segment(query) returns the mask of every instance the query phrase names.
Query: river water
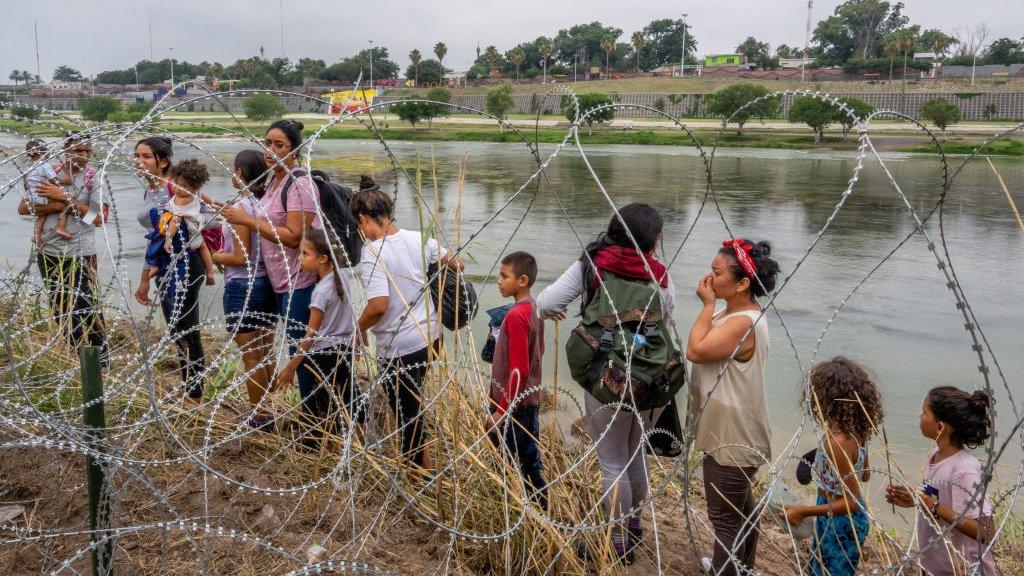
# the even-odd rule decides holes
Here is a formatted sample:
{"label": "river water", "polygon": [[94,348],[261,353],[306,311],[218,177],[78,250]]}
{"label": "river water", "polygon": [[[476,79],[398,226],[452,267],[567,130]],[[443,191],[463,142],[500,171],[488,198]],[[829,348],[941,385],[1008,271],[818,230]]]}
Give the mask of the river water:
{"label": "river water", "polygon": [[[853,296],[817,343],[835,308],[916,226],[877,161],[869,158],[848,201],[809,255],[805,254],[840,199],[857,163],[856,153],[723,149],[715,154],[713,176],[718,207],[709,201],[701,211],[707,180],[703,162],[693,147],[601,146],[587,150],[588,157],[612,201],[619,205],[641,200],[662,209],[665,220],[665,251],[677,292],[676,322],[683,338],[700,307],[693,288],[727,233],[723,219],[737,236],[771,241],[786,282],[769,317],[771,348],[767,371],[768,398],[777,452],[793,440],[803,421],[798,402],[802,365],[841,353],[864,363],[876,376],[884,396],[890,446],[906,472],[916,474],[930,444],[916,428],[922,397],[934,385],[954,385],[973,390],[983,384],[963,319],[920,232],[889,258]],[[389,144],[415,179],[418,166],[427,207],[440,206],[438,216],[449,246],[476,233],[465,248],[469,271],[475,278],[492,277],[501,251],[526,250],[537,256],[541,269],[535,293],[551,282],[578,257],[582,246],[606,226],[612,210],[576,149],[567,148],[551,163],[538,184],[512,196],[537,165],[525,146],[512,144],[398,142]],[[1019,298],[1024,281],[1024,237],[991,170],[983,160],[969,163],[956,178],[945,204],[944,231],[955,271],[1012,391],[1019,410],[1024,410],[1024,309]],[[399,227],[422,227],[410,180],[393,170],[381,145],[370,141],[320,141],[313,147],[313,163],[351,186],[360,173],[374,173],[387,191],[397,189]],[[141,186],[131,173],[116,165],[109,172],[120,225],[100,232],[102,269],[110,276],[112,254],[122,253],[122,286],[130,296],[141,266],[144,241],[134,215],[141,198]],[[936,156],[885,153],[884,160],[914,208],[922,215],[933,206],[941,190],[943,172]],[[0,199],[0,260],[10,271],[25,267],[32,222],[15,215],[19,187]],[[1003,441],[1019,418],[990,360],[997,397],[999,440]],[[180,157],[211,155],[228,164],[242,143],[228,140],[197,140],[205,153],[178,145]],[[1024,164],[1018,159],[993,159],[1020,207],[1024,204]],[[205,191],[218,199],[233,197],[227,173],[207,159],[214,176]],[[1020,439],[1002,458],[998,475],[1002,483],[1011,482],[1020,465]],[[501,304],[495,284],[476,282],[482,310]],[[219,315],[220,282],[203,293],[209,316]],[[558,384],[569,393],[579,392],[568,376],[563,353]],[[485,335],[486,315],[481,312],[473,327],[478,343]],[[552,331],[548,325],[547,378],[553,374]],[[941,242],[937,215],[925,229],[934,241]],[[799,447],[814,445],[813,434],[803,431]],[[573,321],[561,322],[560,342],[564,343]],[[23,146],[23,141],[4,136],[3,146]],[[114,289],[108,297],[122,308],[125,303]],[[4,183],[13,175],[9,162],[3,166]],[[541,147],[542,157],[555,148]],[[563,399],[563,414],[572,407]]]}

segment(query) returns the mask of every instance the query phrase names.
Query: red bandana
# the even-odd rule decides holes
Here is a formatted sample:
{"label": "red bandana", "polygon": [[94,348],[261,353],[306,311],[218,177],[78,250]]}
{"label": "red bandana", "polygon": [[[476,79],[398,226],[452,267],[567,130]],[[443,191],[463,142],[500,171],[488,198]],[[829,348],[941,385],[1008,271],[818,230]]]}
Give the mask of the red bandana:
{"label": "red bandana", "polygon": [[750,254],[753,247],[748,241],[742,238],[729,239],[722,242],[723,247],[729,247],[733,248],[737,260],[750,279],[756,278],[756,265]]}
{"label": "red bandana", "polygon": [[610,246],[599,251],[593,260],[598,271],[605,271],[627,279],[644,280],[651,280],[652,276],[648,269],[652,272],[659,285],[663,288],[668,288],[668,277],[666,267],[653,257],[646,254],[640,255],[634,247]]}

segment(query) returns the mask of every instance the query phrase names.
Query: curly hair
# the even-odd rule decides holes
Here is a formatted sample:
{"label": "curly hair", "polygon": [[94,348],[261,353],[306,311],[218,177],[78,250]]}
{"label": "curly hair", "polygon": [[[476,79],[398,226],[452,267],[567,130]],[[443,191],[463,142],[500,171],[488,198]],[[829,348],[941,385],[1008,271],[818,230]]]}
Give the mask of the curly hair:
{"label": "curly hair", "polygon": [[992,425],[990,414],[991,398],[984,390],[977,390],[972,393],[950,386],[932,388],[928,393],[927,402],[936,419],[951,426],[953,430],[949,439],[957,446],[972,448],[982,445],[989,437]]}
{"label": "curly hair", "polygon": [[187,159],[179,162],[172,167],[169,174],[171,178],[181,180],[189,190],[195,193],[209,180],[209,172],[206,166],[197,160],[193,159]]}
{"label": "curly hair", "polygon": [[801,400],[810,401],[812,416],[823,425],[831,424],[840,430],[857,438],[860,442],[865,443],[869,440],[872,434],[884,421],[885,414],[880,395],[873,379],[866,369],[852,360],[841,355],[813,366],[811,371],[809,393],[806,389]]}

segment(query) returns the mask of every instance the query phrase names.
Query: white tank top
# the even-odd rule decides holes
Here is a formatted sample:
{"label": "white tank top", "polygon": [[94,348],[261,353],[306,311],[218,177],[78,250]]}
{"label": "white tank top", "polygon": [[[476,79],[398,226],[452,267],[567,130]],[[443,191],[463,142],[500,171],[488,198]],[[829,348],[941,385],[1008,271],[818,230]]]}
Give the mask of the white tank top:
{"label": "white tank top", "polygon": [[[718,327],[734,316],[747,316],[754,324],[753,336],[755,340],[754,353],[748,361],[718,361],[701,364],[693,363],[691,368],[690,409],[691,418],[697,418],[695,449],[710,454],[719,465],[739,467],[757,467],[771,460],[771,434],[764,383],[764,367],[770,343],[766,319],[757,311],[743,311],[725,315],[721,309],[712,319],[712,327]],[[724,372],[717,386],[718,376],[724,367]]]}

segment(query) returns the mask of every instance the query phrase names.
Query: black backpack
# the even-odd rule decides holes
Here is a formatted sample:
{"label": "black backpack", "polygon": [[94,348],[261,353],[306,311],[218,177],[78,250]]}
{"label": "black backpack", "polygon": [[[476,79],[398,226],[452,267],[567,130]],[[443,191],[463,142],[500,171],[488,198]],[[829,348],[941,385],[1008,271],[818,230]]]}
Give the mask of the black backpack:
{"label": "black backpack", "polygon": [[[324,228],[332,242],[342,248],[342,255],[347,261],[337,263],[342,267],[351,267],[357,265],[360,259],[363,242],[358,229],[358,224],[351,212],[350,201],[353,193],[351,189],[337,183],[331,182],[329,176],[324,171],[314,170],[309,174],[317,187]],[[294,171],[282,190],[281,197],[282,206],[287,210],[288,192],[296,177],[306,176],[306,172],[300,169]]]}
{"label": "black backpack", "polygon": [[439,310],[442,325],[446,328],[453,331],[458,330],[468,325],[474,319],[478,309],[478,298],[472,283],[465,279],[463,273],[447,268],[442,269],[435,263],[428,266],[427,273],[427,279],[430,283],[431,295],[435,310]]}

